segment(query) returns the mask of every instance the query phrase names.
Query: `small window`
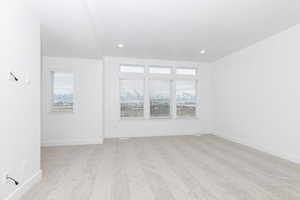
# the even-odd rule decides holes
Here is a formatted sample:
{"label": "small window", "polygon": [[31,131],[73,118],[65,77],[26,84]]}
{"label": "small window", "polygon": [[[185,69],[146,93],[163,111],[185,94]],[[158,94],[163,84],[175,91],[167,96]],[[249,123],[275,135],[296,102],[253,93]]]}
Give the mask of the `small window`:
{"label": "small window", "polygon": [[144,73],[145,71],[145,70],[144,66],[134,65],[121,65],[120,68],[120,72],[131,73]]}
{"label": "small window", "polygon": [[52,111],[71,112],[73,111],[73,107],[74,101],[73,97],[74,87],[74,77],[73,73],[57,72],[52,72],[53,88],[52,94],[53,98],[52,105]]}
{"label": "small window", "polygon": [[127,118],[144,117],[144,80],[120,80],[120,117],[123,118]]}
{"label": "small window", "polygon": [[176,115],[179,117],[192,117],[196,116],[196,81],[188,80],[176,81]]}
{"label": "small window", "polygon": [[170,106],[171,98],[170,89],[171,81],[167,80],[150,80],[149,83],[150,106],[150,116],[153,117],[169,117],[170,115]]}
{"label": "small window", "polygon": [[195,76],[196,74],[196,69],[186,68],[177,68],[176,70],[176,74],[179,75],[191,75]]}
{"label": "small window", "polygon": [[154,74],[171,74],[171,68],[169,67],[151,66],[149,68],[149,73]]}

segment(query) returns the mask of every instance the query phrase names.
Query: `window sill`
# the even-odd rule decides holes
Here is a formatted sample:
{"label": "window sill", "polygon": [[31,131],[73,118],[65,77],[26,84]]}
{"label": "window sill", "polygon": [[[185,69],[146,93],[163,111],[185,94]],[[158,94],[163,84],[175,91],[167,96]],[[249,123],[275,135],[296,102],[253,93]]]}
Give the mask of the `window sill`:
{"label": "window sill", "polygon": [[65,110],[51,110],[47,113],[52,114],[74,114],[75,113],[74,110],[67,111]]}
{"label": "window sill", "polygon": [[147,120],[143,117],[129,117],[125,118],[120,118],[119,121],[130,121],[139,120],[137,121]]}
{"label": "window sill", "polygon": [[187,117],[178,117],[173,119],[178,120],[199,120],[199,117],[195,116],[194,117],[190,117],[186,116]]}
{"label": "window sill", "polygon": [[150,117],[149,120],[172,120],[175,119],[170,116],[165,116],[167,117]]}
{"label": "window sill", "polygon": [[175,118],[169,117],[152,117],[148,119],[144,118],[120,118],[119,121],[169,121],[186,120],[199,120],[199,117],[179,117]]}

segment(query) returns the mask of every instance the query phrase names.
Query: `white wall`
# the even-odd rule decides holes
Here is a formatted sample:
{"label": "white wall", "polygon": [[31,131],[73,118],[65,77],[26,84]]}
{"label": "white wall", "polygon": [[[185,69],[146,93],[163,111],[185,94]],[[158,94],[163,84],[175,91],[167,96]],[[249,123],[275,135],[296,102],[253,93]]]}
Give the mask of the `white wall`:
{"label": "white wall", "polygon": [[[156,60],[138,59],[120,58],[104,57],[104,78],[105,85],[104,92],[105,96],[104,105],[104,122],[105,138],[123,137],[139,137],[150,136],[183,135],[194,134],[211,133],[212,129],[212,106],[211,73],[211,69],[208,63],[196,63],[188,62],[170,61]],[[152,65],[170,66],[193,67],[198,67],[199,71],[198,89],[199,99],[198,119],[160,119],[138,120],[121,120],[119,116],[120,115],[119,98],[119,64],[137,64]]]}
{"label": "white wall", "polygon": [[[30,187],[33,183],[38,181],[41,175],[40,166],[40,34],[39,23],[23,5],[21,2],[10,0],[0,5],[0,22],[1,26],[0,37],[0,107],[0,199],[13,199]],[[6,173],[20,181],[20,185],[17,187],[11,183],[7,184],[3,179]],[[16,82],[8,80],[10,70],[14,71],[20,79]]]}
{"label": "white wall", "polygon": [[[102,99],[103,99],[102,94],[103,81],[102,76],[102,61],[98,60],[71,58],[43,57],[43,114],[42,145],[65,145],[88,144],[93,144],[102,143],[103,136]],[[74,113],[67,113],[51,112],[50,106],[51,88],[51,72],[52,70],[68,71],[73,72],[75,77],[74,90]]]}
{"label": "white wall", "polygon": [[214,63],[215,76],[214,79],[215,133],[220,135],[291,160],[300,162],[300,125],[299,121],[300,107],[300,53],[300,24],[271,37],[252,46],[224,58]]}
{"label": "white wall", "polygon": [[[161,135],[176,135],[206,133],[211,133],[212,126],[211,71],[209,65],[205,63],[195,63],[137,59],[115,58],[105,58],[105,74],[103,75],[102,60],[94,60],[74,58],[43,57],[43,119],[42,144],[46,146],[57,145],[92,144],[97,143],[101,143],[104,137],[108,138],[115,137],[137,137]],[[199,67],[199,76],[198,87],[200,98],[199,114],[197,119],[192,119],[130,120],[119,120],[119,106],[118,101],[119,97],[118,80],[119,63],[129,63],[136,63],[187,66],[195,66]],[[75,113],[54,113],[50,111],[51,79],[50,72],[56,69],[62,71],[71,71],[75,73]],[[104,109],[103,108],[103,99],[105,100]]]}

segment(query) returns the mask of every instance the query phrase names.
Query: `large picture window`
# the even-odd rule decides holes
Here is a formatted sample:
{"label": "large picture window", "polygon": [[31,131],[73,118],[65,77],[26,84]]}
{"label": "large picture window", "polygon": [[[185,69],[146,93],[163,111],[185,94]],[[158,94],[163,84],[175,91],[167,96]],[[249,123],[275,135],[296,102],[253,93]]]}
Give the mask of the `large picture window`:
{"label": "large picture window", "polygon": [[120,80],[120,104],[121,104],[120,108],[121,114],[121,118],[132,117],[132,118],[139,117],[143,117],[144,115],[144,81],[142,80]]}
{"label": "large picture window", "polygon": [[174,118],[197,117],[197,68],[185,67],[164,66],[156,65],[126,65],[122,64],[120,67],[119,81],[120,89],[120,119],[133,118],[153,119],[158,118]]}
{"label": "large picture window", "polygon": [[170,96],[171,98],[170,91],[170,81],[168,80],[150,80],[149,83],[150,106],[150,116],[153,117],[169,117],[170,115]]}

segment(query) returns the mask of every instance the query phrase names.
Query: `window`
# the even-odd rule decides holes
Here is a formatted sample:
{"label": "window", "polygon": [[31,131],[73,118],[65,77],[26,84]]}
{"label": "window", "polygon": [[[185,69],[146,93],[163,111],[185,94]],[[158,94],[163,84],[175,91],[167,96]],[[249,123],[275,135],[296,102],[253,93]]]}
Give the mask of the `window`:
{"label": "window", "polygon": [[182,118],[197,117],[197,89],[196,84],[198,80],[196,68],[189,68],[170,66],[148,65],[150,66],[136,65],[120,65],[119,81],[120,91],[120,119],[135,118],[153,119],[158,118]]}
{"label": "window", "polygon": [[185,80],[183,81],[176,81],[176,112],[177,116],[182,117],[186,117],[184,116],[191,117],[196,116],[196,82],[191,80]]}
{"label": "window", "polygon": [[74,77],[73,73],[57,72],[52,72],[53,87],[52,96],[53,101],[52,102],[52,111],[72,112],[73,110],[73,106],[74,102],[73,98],[74,86]]}
{"label": "window", "polygon": [[120,104],[121,104],[120,108],[121,114],[121,118],[128,117],[143,117],[144,115],[144,80],[120,80]]}
{"label": "window", "polygon": [[177,68],[176,70],[176,74],[179,75],[191,75],[195,76],[196,74],[196,69],[188,68]]}
{"label": "window", "polygon": [[121,72],[130,73],[144,73],[145,69],[144,70],[144,66],[134,65],[122,65],[120,66],[120,70]]}
{"label": "window", "polygon": [[153,117],[169,117],[170,115],[170,81],[168,80],[150,80],[149,82],[149,86],[150,106],[150,116]]}
{"label": "window", "polygon": [[169,67],[151,66],[149,68],[149,73],[154,74],[171,74],[171,68]]}

